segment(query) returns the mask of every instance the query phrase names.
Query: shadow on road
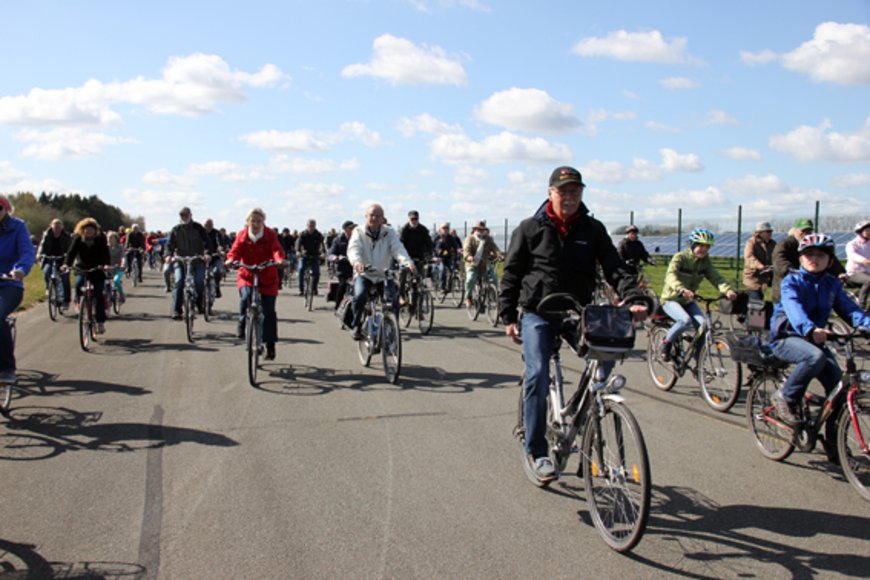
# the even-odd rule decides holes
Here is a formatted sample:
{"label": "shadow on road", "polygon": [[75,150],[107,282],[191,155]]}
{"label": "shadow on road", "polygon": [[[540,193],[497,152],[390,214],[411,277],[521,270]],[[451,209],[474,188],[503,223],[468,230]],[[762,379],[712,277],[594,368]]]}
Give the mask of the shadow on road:
{"label": "shadow on road", "polygon": [[134,396],[150,394],[149,390],[134,386],[90,380],[59,380],[57,375],[35,370],[19,370],[17,383],[13,393],[14,398],[13,407],[17,405],[18,401],[27,397],[76,396],[109,393],[116,393]]}
{"label": "shadow on road", "polygon": [[99,580],[113,578],[144,578],[148,569],[138,564],[132,563],[98,561],[74,562],[50,562],[37,552],[36,545],[14,542],[0,538],[0,579],[26,578],[30,580],[69,579],[88,579]]}
{"label": "shadow on road", "polygon": [[160,352],[196,351],[203,352],[216,352],[219,348],[206,346],[201,343],[208,342],[219,346],[231,342],[232,338],[229,334],[203,334],[196,335],[197,342],[191,344],[185,341],[184,337],[179,337],[179,342],[167,343],[155,343],[148,339],[106,339],[102,340],[103,349],[93,349],[90,353],[99,355],[112,356],[141,353]]}
{"label": "shadow on road", "polygon": [[236,441],[221,434],[187,428],[143,423],[98,423],[102,418],[102,412],[82,412],[60,407],[29,406],[12,409],[5,426],[9,432],[0,435],[0,459],[15,460],[26,460],[43,459],[58,455],[66,451],[81,450],[121,452],[160,448],[185,443],[194,443],[207,446],[230,447],[238,445]]}

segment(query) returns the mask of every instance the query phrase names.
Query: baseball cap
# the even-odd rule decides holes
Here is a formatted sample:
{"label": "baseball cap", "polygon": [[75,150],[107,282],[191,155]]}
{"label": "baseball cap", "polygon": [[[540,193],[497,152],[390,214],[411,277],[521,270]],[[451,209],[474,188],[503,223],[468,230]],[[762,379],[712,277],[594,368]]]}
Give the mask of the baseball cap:
{"label": "baseball cap", "polygon": [[487,224],[485,220],[479,220],[476,225],[471,229],[475,230],[488,230]]}
{"label": "baseball cap", "polygon": [[190,208],[186,206],[185,205],[179,212],[179,214],[188,214],[192,213]]}
{"label": "baseball cap", "polygon": [[635,232],[639,232],[639,228],[633,224],[626,227],[625,233]]}
{"label": "baseball cap", "polygon": [[802,230],[813,230],[813,223],[811,219],[805,218],[798,218],[794,223],[794,228]]}
{"label": "baseball cap", "polygon": [[755,231],[758,232],[773,231],[773,229],[770,223],[765,221],[761,221],[763,222],[759,222],[756,224]]}
{"label": "baseball cap", "polygon": [[566,166],[562,166],[556,168],[552,173],[548,185],[558,187],[568,183],[578,183],[583,186],[582,176],[579,171],[572,167]]}
{"label": "baseball cap", "polygon": [[353,221],[349,220],[346,220],[342,225],[342,229],[346,229],[351,227],[355,227],[356,225]]}
{"label": "baseball cap", "polygon": [[408,217],[411,218],[419,218],[419,214],[416,210],[412,210],[408,212]]}

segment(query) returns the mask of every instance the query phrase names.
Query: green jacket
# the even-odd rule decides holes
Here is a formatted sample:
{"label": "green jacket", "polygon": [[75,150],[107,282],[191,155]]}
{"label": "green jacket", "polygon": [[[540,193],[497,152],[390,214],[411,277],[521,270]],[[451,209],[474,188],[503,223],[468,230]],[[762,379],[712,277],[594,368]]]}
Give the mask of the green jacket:
{"label": "green jacket", "polygon": [[708,256],[702,259],[697,258],[692,249],[688,248],[674,255],[669,265],[665,278],[661,301],[676,301],[684,305],[691,302],[682,295],[682,290],[687,289],[696,292],[705,278],[724,294],[733,289],[725,280],[715,267]]}

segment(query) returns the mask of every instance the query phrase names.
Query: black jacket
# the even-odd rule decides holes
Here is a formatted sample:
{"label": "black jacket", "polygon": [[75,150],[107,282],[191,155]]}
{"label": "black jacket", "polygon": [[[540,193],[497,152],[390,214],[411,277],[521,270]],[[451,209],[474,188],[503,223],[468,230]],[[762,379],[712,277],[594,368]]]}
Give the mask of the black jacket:
{"label": "black jacket", "polygon": [[296,241],[296,245],[295,249],[297,253],[302,252],[304,256],[317,258],[323,253],[324,245],[324,236],[317,230],[310,232],[306,229],[300,233]]}
{"label": "black jacket", "polygon": [[[336,237],[330,247],[328,255],[329,257],[336,256],[342,256],[347,257],[347,252],[349,240],[348,236],[344,233],[342,233]],[[336,270],[339,276],[346,278],[352,277],[353,271],[351,264],[348,260],[340,260],[336,262]]]}
{"label": "black jacket", "polygon": [[643,243],[639,240],[632,241],[627,236],[620,241],[618,248],[618,252],[621,259],[626,262],[633,262],[636,264],[643,262],[650,263],[650,256]]}
{"label": "black jacket", "polygon": [[571,225],[563,241],[546,211],[546,201],[531,218],[524,219],[513,233],[505,262],[499,301],[500,316],[507,325],[518,321],[518,306],[527,311],[534,311],[540,301],[547,295],[558,292],[567,292],[575,295],[584,306],[591,301],[595,286],[596,268],[600,264],[607,280],[622,297],[638,286],[634,271],[621,260],[603,224],[589,215],[585,204],[581,203],[580,216]]}
{"label": "black jacket", "polygon": [[[42,238],[37,251],[37,256],[65,256],[71,245],[72,239],[70,235],[66,230],[62,230],[60,236],[55,237],[51,228],[48,228],[43,234]],[[45,265],[45,260],[43,260],[43,268]]]}
{"label": "black jacket", "polygon": [[420,223],[415,228],[406,223],[401,229],[398,236],[411,258],[417,260],[427,260],[432,257],[433,247],[433,243],[428,229]]}
{"label": "black jacket", "polygon": [[[110,263],[110,257],[106,235],[101,232],[95,235],[93,243],[88,246],[79,235],[74,235],[68,252],[65,261],[66,265],[71,267],[75,265],[80,268],[85,269],[95,268],[99,266],[108,266]],[[106,277],[105,273],[101,271],[95,271],[87,274],[88,279],[94,284],[103,283]]]}
{"label": "black jacket", "polygon": [[170,233],[166,248],[168,255],[176,254],[183,257],[201,256],[205,254],[208,247],[208,242],[205,229],[199,222],[191,221],[187,224],[179,224],[173,227]]}

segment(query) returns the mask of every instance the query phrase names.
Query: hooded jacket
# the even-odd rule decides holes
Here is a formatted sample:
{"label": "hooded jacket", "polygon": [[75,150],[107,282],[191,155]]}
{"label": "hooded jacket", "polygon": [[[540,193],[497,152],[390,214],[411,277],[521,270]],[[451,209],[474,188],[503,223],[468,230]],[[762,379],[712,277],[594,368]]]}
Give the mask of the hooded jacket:
{"label": "hooded jacket", "polygon": [[372,271],[367,271],[360,275],[373,282],[380,282],[384,280],[384,271],[389,268],[393,259],[397,260],[403,265],[408,265],[412,263],[411,259],[394,229],[383,224],[376,234],[372,235],[363,224],[355,228],[348,244],[347,255],[351,265],[361,264],[372,267]]}

